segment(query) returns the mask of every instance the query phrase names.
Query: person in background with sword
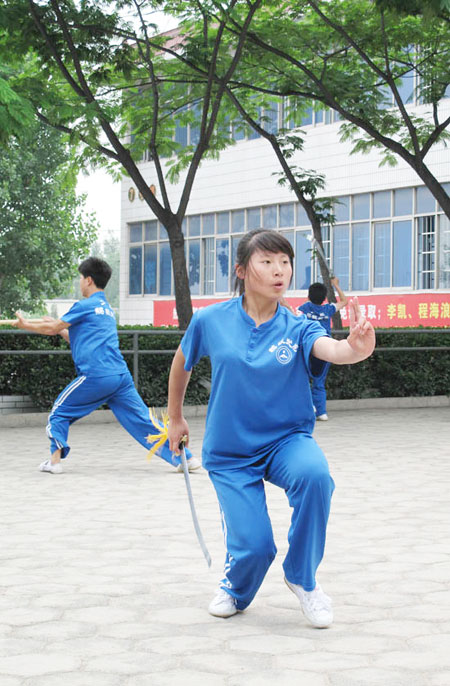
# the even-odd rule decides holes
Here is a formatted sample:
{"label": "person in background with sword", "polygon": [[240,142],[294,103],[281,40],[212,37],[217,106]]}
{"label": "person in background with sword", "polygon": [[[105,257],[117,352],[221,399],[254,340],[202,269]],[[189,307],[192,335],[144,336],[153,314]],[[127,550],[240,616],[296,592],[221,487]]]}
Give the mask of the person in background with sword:
{"label": "person in background with sword", "polygon": [[324,553],[326,529],[334,484],[325,457],[312,436],[315,418],[308,378],[321,373],[325,363],[353,364],[369,357],[375,346],[374,328],[362,316],[356,298],[349,304],[350,334],[346,340],[332,340],[319,323],[293,314],[279,303],[292,278],[294,254],[289,241],[276,231],[256,230],[245,235],[237,249],[236,284],[241,297],[205,307],[195,313],[174,357],[169,380],[169,447],[179,455],[182,436],[189,436],[189,427],[183,415],[183,403],[192,368],[203,355],[211,357],[212,381],[203,447],[203,465],[208,471],[219,500],[226,548],[225,573],[216,596],[209,605],[210,615],[229,617],[247,608],[257,592],[276,553],[271,524],[267,510],[264,486],[266,480],[284,489],[293,512],[288,538],[289,549],[283,564],[286,584],[297,597],[308,621],[316,628],[329,627],[333,619],[331,600],[316,582],[316,572]]}
{"label": "person in background with sword", "polygon": [[[332,285],[336,290],[340,299],[337,303],[328,303],[324,304],[327,296],[327,291],[326,287],[323,283],[317,282],[310,285],[308,292],[308,301],[298,307],[297,312],[304,315],[309,319],[319,322],[329,335],[331,332],[331,319],[333,315],[347,305],[348,299],[340,287],[338,278],[332,275],[330,279]],[[327,421],[328,417],[326,407],[326,393],[325,382],[330,367],[330,363],[326,363],[321,374],[311,378],[311,389],[316,419],[322,421]]]}
{"label": "person in background with sword", "polygon": [[[120,351],[115,317],[103,291],[112,275],[112,269],[105,261],[95,257],[89,257],[79,265],[80,279],[80,289],[84,299],[74,304],[70,310],[59,319],[50,319],[35,321],[26,319],[17,311],[17,321],[10,323],[18,328],[45,335],[61,335],[70,345],[78,377],[60,393],[54,404],[48,420],[47,435],[50,440],[50,457],[39,465],[40,471],[55,474],[63,473],[61,460],[67,457],[70,450],[68,439],[69,426],[75,421],[89,414],[102,405],[107,403],[121,425],[144,447],[149,448],[181,472],[182,466],[179,456],[174,459],[166,441],[152,447],[156,423],[136,389],[127,365]],[[200,462],[188,451],[187,458],[188,470],[192,471],[201,467]]]}

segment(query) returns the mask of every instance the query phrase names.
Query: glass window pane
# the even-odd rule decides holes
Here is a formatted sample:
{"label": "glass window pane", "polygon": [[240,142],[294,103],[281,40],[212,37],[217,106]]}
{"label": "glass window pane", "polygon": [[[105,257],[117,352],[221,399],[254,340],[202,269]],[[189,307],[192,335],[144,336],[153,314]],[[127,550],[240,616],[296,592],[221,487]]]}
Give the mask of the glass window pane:
{"label": "glass window pane", "polygon": [[354,224],[352,227],[352,290],[368,291],[369,287],[369,264],[370,242],[370,230],[368,222],[363,224]]}
{"label": "glass window pane", "polygon": [[232,123],[232,137],[235,141],[239,141],[245,139],[246,135],[245,130],[245,126],[243,122],[236,121]]}
{"label": "glass window pane", "polygon": [[305,210],[301,204],[297,202],[297,226],[310,226],[310,222]]}
{"label": "glass window pane", "polygon": [[264,108],[263,116],[264,120],[263,125],[264,130],[270,133],[274,134],[278,132],[278,103],[274,102],[269,105],[271,106]]}
{"label": "glass window pane", "polygon": [[435,216],[421,217],[417,219],[417,287],[421,289],[431,289],[435,287]]}
{"label": "glass window pane", "polygon": [[182,221],[182,223],[181,227],[183,235],[186,236],[187,234],[187,219],[185,216]]}
{"label": "glass window pane", "polygon": [[142,277],[142,246],[137,246],[135,247],[130,247],[129,252],[129,293],[130,295],[142,293],[141,279]]}
{"label": "glass window pane", "polygon": [[229,239],[217,239],[216,242],[216,292],[229,292]]}
{"label": "glass window pane", "polygon": [[400,95],[402,102],[405,104],[414,102],[414,71],[412,70],[403,75],[401,79],[396,79],[396,85]]}
{"label": "glass window pane", "polygon": [[[282,234],[289,242],[293,248],[295,254],[296,250],[295,249],[295,232],[293,231],[283,231]],[[294,290],[295,286],[294,275],[294,273],[289,286],[287,290]],[[294,270],[295,268],[295,257],[294,259]]]}
{"label": "glass window pane", "polygon": [[142,226],[141,222],[136,224],[130,224],[129,229],[129,239],[130,243],[142,242]]}
{"label": "glass window pane", "polygon": [[214,238],[207,238],[202,240],[203,246],[203,294],[209,295],[214,293],[214,259],[215,255],[214,244],[215,243]]}
{"label": "glass window pane", "polygon": [[200,295],[200,243],[199,239],[194,241],[189,241],[188,250],[189,255],[188,262],[188,270],[190,291],[192,295]]}
{"label": "glass window pane", "polygon": [[321,123],[323,123],[324,117],[324,111],[322,110],[317,110],[315,113],[315,122],[316,124]]}
{"label": "glass window pane", "polygon": [[411,221],[398,221],[393,223],[393,286],[411,286],[411,258],[412,252]]}
{"label": "glass window pane", "polygon": [[222,234],[230,232],[230,212],[221,212],[217,214],[217,233]]}
{"label": "glass window pane", "polygon": [[280,216],[280,227],[290,227],[294,226],[295,219],[294,218],[294,214],[295,206],[293,202],[288,204],[283,204],[279,206]]}
{"label": "glass window pane", "polygon": [[312,107],[308,107],[305,111],[302,117],[300,126],[310,125],[312,124],[313,118],[313,112]]}
{"label": "glass window pane", "polygon": [[369,219],[370,215],[370,193],[364,194],[353,195],[353,220]]}
{"label": "glass window pane", "polygon": [[194,215],[189,218],[189,236],[199,236],[200,234],[200,215]]}
{"label": "glass window pane", "polygon": [[399,216],[412,214],[412,191],[411,187],[406,189],[398,189],[394,191],[394,216]]}
{"label": "glass window pane", "polygon": [[171,278],[172,268],[170,248],[169,243],[164,243],[160,245],[160,262],[159,291],[160,295],[171,295]]}
{"label": "glass window pane", "polygon": [[200,129],[199,124],[201,120],[202,110],[202,103],[198,102],[191,105],[190,108],[193,113],[195,118],[193,123],[189,124],[190,134],[190,145],[197,145],[199,141],[200,133]]}
{"label": "glass window pane", "polygon": [[373,193],[373,217],[378,218],[391,217],[391,191],[381,191]]}
{"label": "glass window pane", "polygon": [[161,222],[158,222],[159,227],[159,231],[160,239],[167,239],[168,237],[167,229],[165,227]]}
{"label": "glass window pane", "polygon": [[298,231],[296,235],[295,264],[295,286],[297,290],[303,290],[308,289],[311,284],[311,254],[311,243],[307,237],[309,233],[305,231]]}
{"label": "glass window pane", "polygon": [[262,228],[261,219],[261,210],[258,206],[258,208],[247,209],[247,228],[250,232],[250,230],[258,229]]}
{"label": "glass window pane", "polygon": [[349,228],[347,224],[342,226],[335,226],[333,232],[333,272],[339,279],[341,288],[344,291],[349,289]]}
{"label": "glass window pane", "polygon": [[235,268],[237,257],[237,250],[241,237],[232,237],[231,242],[231,266],[230,270],[231,274],[231,289],[234,290],[235,274]]}
{"label": "glass window pane", "polygon": [[391,245],[391,227],[389,221],[384,223],[378,223],[374,225],[374,287],[390,287],[390,282]]}
{"label": "glass window pane", "polygon": [[439,250],[439,288],[450,288],[450,221],[448,217],[444,215],[439,218],[440,233]]}
{"label": "glass window pane", "polygon": [[215,217],[213,213],[202,215],[202,235],[213,234],[215,233]]}
{"label": "glass window pane", "polygon": [[231,229],[233,233],[243,233],[245,230],[245,210],[238,210],[231,213],[232,229]]}
{"label": "glass window pane", "polygon": [[155,244],[144,245],[144,294],[157,294],[157,245]]}
{"label": "glass window pane", "polygon": [[337,222],[348,221],[349,217],[349,207],[350,197],[348,196],[337,197],[334,207],[334,212]]}
{"label": "glass window pane", "polygon": [[145,241],[150,241],[157,240],[157,224],[158,224],[157,220],[152,220],[144,223]]}
{"label": "glass window pane", "polygon": [[278,206],[274,205],[263,207],[263,229],[273,229],[277,227],[277,207]]}
{"label": "glass window pane", "polygon": [[418,187],[416,190],[416,209],[417,213],[431,213],[435,212],[436,201],[434,197],[430,191],[427,187]]}

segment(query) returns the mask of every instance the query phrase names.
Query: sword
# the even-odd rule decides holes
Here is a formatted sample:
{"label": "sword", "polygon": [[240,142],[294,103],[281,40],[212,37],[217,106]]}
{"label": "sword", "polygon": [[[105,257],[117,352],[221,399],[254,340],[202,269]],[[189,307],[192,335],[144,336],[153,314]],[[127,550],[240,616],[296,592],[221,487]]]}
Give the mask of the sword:
{"label": "sword", "polygon": [[179,449],[181,450],[181,462],[183,470],[188,498],[193,522],[196,534],[201,548],[209,568],[211,566],[211,557],[208,550],[201,531],[196,512],[192,493],[185,449],[185,443],[187,439],[187,436],[183,436],[179,445]]}

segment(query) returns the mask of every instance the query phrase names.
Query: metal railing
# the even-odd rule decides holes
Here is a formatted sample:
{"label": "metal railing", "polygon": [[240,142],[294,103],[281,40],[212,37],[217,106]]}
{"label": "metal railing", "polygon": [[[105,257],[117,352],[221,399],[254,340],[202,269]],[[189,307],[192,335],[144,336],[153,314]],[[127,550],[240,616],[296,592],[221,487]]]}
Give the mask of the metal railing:
{"label": "metal railing", "polygon": [[[173,355],[177,349],[151,350],[140,350],[139,345],[139,336],[152,336],[157,335],[161,336],[182,335],[185,331],[175,330],[135,330],[118,330],[118,336],[132,336],[132,348],[120,351],[124,356],[132,354],[133,378],[136,388],[138,388],[139,380],[139,356],[144,355]],[[70,349],[60,349],[50,348],[48,349],[26,350],[0,350],[0,355],[71,355]],[[442,346],[380,346],[375,348],[375,353],[401,351],[450,350],[450,345]],[[422,334],[447,334],[450,338],[450,329],[435,329],[376,329],[376,333],[401,334],[417,333]],[[17,335],[39,335],[27,331],[12,329],[0,329],[0,334]],[[348,330],[333,330],[332,334],[337,337],[348,334]]]}

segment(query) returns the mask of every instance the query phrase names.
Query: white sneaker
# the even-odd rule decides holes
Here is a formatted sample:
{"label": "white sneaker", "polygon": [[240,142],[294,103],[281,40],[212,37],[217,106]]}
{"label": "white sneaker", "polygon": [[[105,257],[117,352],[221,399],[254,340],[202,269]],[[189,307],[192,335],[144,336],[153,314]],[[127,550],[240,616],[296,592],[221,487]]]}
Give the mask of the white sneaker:
{"label": "white sneaker", "polygon": [[229,617],[237,613],[236,603],[235,598],[225,591],[224,589],[220,588],[215,598],[211,602],[208,608],[209,613],[214,616],[225,618]]}
{"label": "white sneaker", "polygon": [[42,462],[39,466],[39,470],[42,472],[48,472],[54,474],[59,474],[63,473],[62,465],[59,463],[53,464],[52,465],[51,460],[50,458]]}
{"label": "white sneaker", "polygon": [[303,613],[310,623],[316,628],[328,628],[333,622],[332,600],[324,593],[319,584],[317,584],[315,589],[310,592],[305,591],[302,586],[291,583],[285,577],[285,582],[290,590],[298,597]]}
{"label": "white sneaker", "polygon": [[328,415],[326,413],[316,416],[316,420],[323,421],[328,421]]}
{"label": "white sneaker", "polygon": [[[202,466],[200,461],[196,458],[195,457],[191,457],[191,458],[187,460],[188,472],[192,472],[198,469]],[[177,467],[176,471],[182,473],[183,471],[183,467],[181,461],[180,463]]]}

